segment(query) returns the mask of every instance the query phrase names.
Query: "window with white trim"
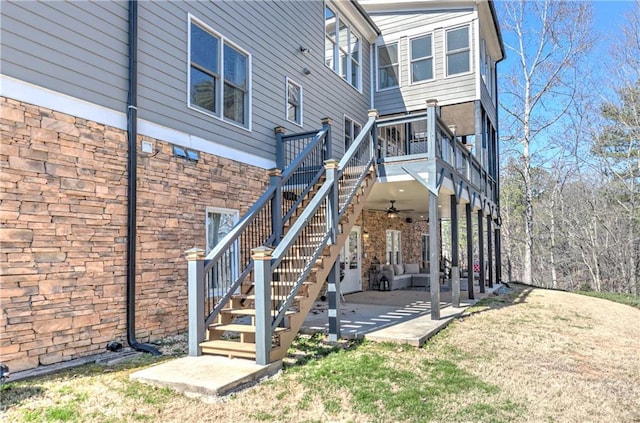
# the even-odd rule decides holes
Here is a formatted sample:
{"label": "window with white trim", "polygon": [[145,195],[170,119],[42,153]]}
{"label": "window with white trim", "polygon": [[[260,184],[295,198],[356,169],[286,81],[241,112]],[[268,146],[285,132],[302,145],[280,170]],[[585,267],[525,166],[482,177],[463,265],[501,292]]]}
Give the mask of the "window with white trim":
{"label": "window with white trim", "polygon": [[446,60],[447,76],[465,73],[470,71],[470,53],[469,30],[469,25],[463,27],[452,29],[446,31]]}
{"label": "window with white trim", "polygon": [[325,64],[354,87],[359,90],[361,89],[361,39],[353,30],[349,22],[328,6],[325,6]]}
{"label": "window with white trim", "polygon": [[402,264],[401,247],[401,231],[397,230],[386,230],[386,252],[387,264]]}
{"label": "window with white trim", "polygon": [[432,36],[431,34],[414,38],[410,40],[410,58],[411,82],[414,83],[433,79],[433,59]]}
{"label": "window with white trim", "polygon": [[[239,214],[237,210],[218,208],[213,208],[206,207],[206,253],[208,254],[222,239],[226,235],[231,231],[237,222]],[[224,266],[215,266],[214,270],[211,274],[212,281],[208,295],[212,297],[223,295],[225,288],[228,288],[238,275],[238,243],[231,245],[223,254],[221,258],[225,264]]]}
{"label": "window with white trim", "polygon": [[421,234],[421,267],[428,268],[430,260],[430,234]]}
{"label": "window with white trim", "polygon": [[355,139],[360,133],[362,126],[350,118],[346,116],[344,118],[344,138],[345,152],[349,148]]}
{"label": "window with white trim", "polygon": [[302,87],[290,79],[287,79],[286,95],[287,101],[286,116],[287,120],[302,126],[303,122],[303,94]]}
{"label": "window with white trim", "polygon": [[398,47],[398,42],[390,44],[377,46],[378,80],[378,90],[382,90],[399,86],[399,70]]}
{"label": "window with white trim", "polygon": [[193,108],[229,122],[248,128],[250,124],[250,55],[223,37],[201,22],[190,16],[189,21],[189,106]]}

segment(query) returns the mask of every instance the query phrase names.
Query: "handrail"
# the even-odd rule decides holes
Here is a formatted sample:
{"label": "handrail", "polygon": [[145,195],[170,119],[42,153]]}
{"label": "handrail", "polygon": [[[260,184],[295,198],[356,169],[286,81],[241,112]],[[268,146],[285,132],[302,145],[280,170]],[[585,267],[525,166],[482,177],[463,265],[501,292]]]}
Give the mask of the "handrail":
{"label": "handrail", "polygon": [[[286,150],[282,144],[292,140],[296,142],[295,149],[302,149],[284,170],[282,176],[276,171],[271,172],[271,184],[255,203],[240,220],[213,248],[206,256],[203,265],[203,271],[205,298],[205,324],[209,324],[252,273],[254,268],[254,263],[249,249],[261,246],[275,246],[282,234],[284,225],[291,217],[303,199],[320,178],[330,132],[330,126],[323,123],[323,128],[317,131],[284,136],[277,132],[279,149]],[[297,187],[295,195],[284,189],[292,184]],[[322,168],[313,174],[304,168],[309,165],[313,168],[317,167]]]}
{"label": "handrail", "polygon": [[[272,253],[271,270],[274,277],[279,276],[278,285],[272,285],[274,296],[278,300],[276,308],[277,312],[272,321],[272,332],[283,319],[287,309],[292,306],[295,297],[310,274],[314,265],[331,238],[338,221],[354,197],[356,192],[375,161],[372,143],[371,134],[376,122],[376,114],[371,114],[368,121],[338,164],[334,178],[328,178],[317,191],[315,195]],[[329,197],[336,189],[339,197],[346,197],[343,207],[335,206],[342,211],[333,220],[327,221],[327,215],[332,216]],[[344,169],[358,169],[359,173],[347,174]],[[297,245],[297,253],[291,256],[289,252]],[[348,184],[343,180],[347,177],[356,183]],[[328,213],[324,215],[321,209],[324,204]]]}
{"label": "handrail", "polygon": [[265,192],[247,212],[238,222],[229,233],[226,234],[206,256],[205,260],[207,264],[205,264],[205,272],[208,268],[208,263],[215,262],[224,252],[237,238],[238,234],[242,232],[251,222],[257,214],[273,196],[277,188],[276,186],[271,185]]}

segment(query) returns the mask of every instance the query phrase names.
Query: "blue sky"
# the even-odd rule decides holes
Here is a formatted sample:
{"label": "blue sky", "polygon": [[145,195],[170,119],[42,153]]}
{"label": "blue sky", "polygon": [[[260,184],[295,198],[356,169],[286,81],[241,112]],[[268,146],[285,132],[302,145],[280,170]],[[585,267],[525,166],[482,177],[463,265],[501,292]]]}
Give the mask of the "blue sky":
{"label": "blue sky", "polygon": [[603,36],[597,48],[604,53],[607,52],[610,41],[608,35],[614,35],[619,33],[619,26],[624,20],[625,12],[629,11],[634,6],[634,2],[631,0],[600,0],[592,2],[594,6],[594,21],[595,29],[599,31]]}

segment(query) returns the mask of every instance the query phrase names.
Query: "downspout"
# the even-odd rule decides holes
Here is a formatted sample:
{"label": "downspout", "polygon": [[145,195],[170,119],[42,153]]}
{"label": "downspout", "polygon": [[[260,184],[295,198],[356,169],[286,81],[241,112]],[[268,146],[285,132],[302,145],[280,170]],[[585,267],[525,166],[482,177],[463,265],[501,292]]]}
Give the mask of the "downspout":
{"label": "downspout", "polygon": [[155,356],[162,354],[151,345],[138,343],[135,337],[135,297],[136,257],[136,213],[137,193],[136,189],[137,177],[137,25],[137,0],[129,0],[128,22],[129,26],[128,35],[128,43],[129,51],[127,117],[128,154],[128,220],[127,243],[127,295],[126,299],[127,315],[127,342],[136,351],[148,352]]}

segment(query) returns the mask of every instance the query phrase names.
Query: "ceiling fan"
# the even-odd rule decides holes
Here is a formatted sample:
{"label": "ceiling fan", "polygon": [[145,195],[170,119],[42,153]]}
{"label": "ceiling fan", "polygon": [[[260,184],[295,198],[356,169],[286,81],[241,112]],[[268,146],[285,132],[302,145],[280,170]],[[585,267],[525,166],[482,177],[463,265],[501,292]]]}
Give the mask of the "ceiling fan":
{"label": "ceiling fan", "polygon": [[402,212],[407,212],[414,211],[414,209],[404,209],[400,210],[395,207],[395,204],[396,200],[390,200],[391,205],[385,210],[383,210],[387,212],[387,217],[390,218],[395,218]]}

